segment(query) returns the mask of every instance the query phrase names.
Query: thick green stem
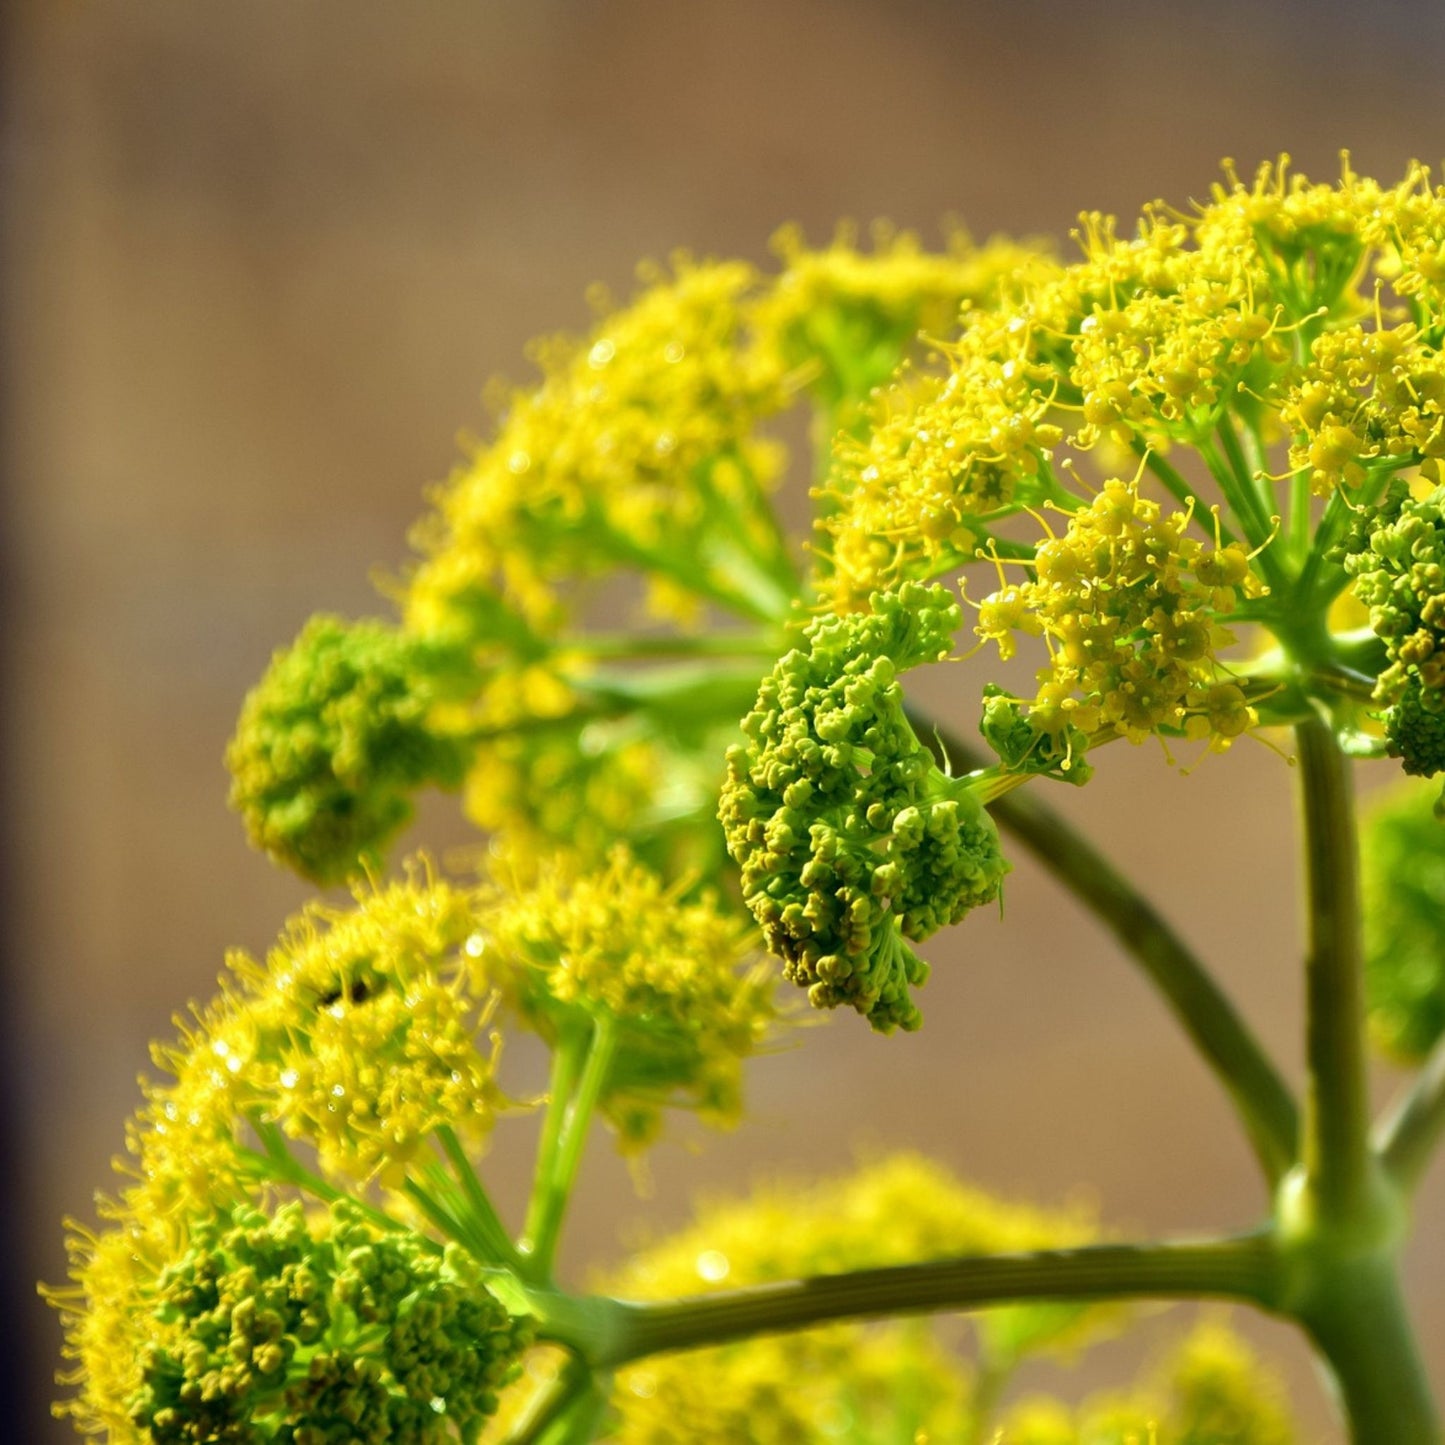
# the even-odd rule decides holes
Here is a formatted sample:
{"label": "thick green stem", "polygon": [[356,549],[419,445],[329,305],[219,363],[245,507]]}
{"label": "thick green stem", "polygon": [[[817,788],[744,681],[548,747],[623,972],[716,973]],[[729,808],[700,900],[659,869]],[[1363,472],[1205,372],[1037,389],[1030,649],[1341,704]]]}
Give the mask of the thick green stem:
{"label": "thick green stem", "polygon": [[1362,919],[1359,896],[1358,851],[1350,765],[1323,719],[1314,718],[1297,725],[1307,882],[1306,1051],[1308,1079],[1302,1157],[1308,1189],[1321,1224],[1360,1221],[1372,1210],[1362,951]]}
{"label": "thick green stem", "polygon": [[1225,1298],[1269,1306],[1276,1288],[1274,1248],[1268,1237],[1252,1235],[1201,1242],[1105,1245],[1011,1255],[973,1256],[774,1283],[663,1303],[625,1305],[610,1342],[594,1364],[611,1368],[655,1353],[699,1347],[835,1321],[930,1312],[968,1310],[1026,1300],[1068,1301],[1143,1298]]}
{"label": "thick green stem", "polygon": [[1321,1291],[1306,1304],[1303,1324],[1329,1366],[1354,1445],[1442,1445],[1441,1425],[1403,1303],[1393,1260],[1368,1254],[1354,1261],[1340,1261],[1329,1271]]}
{"label": "thick green stem", "polygon": [[1376,1146],[1390,1175],[1397,1186],[1407,1191],[1413,1189],[1423,1175],[1445,1133],[1445,1037],[1435,1046],[1416,1078],[1398,1102],[1389,1108],[1375,1131]]}
{"label": "thick green stem", "polygon": [[[993,801],[989,809],[1002,828],[1023,843],[1070,892],[1107,926],[1164,996],[1171,1010],[1230,1095],[1246,1127],[1256,1155],[1270,1183],[1278,1183],[1297,1158],[1298,1114],[1288,1087],[1245,1022],[1204,967],[1151,904],[1070,824],[1021,788]],[[983,760],[972,747],[919,717],[916,727],[920,737],[938,736],[957,772],[981,766]]]}

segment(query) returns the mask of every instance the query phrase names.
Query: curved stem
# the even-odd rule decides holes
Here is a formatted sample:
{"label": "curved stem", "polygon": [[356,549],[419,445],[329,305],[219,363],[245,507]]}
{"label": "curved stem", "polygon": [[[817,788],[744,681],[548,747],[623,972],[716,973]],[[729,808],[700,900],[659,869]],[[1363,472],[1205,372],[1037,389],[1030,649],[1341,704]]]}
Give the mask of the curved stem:
{"label": "curved stem", "polygon": [[580,1359],[573,1357],[562,1366],[557,1376],[535,1395],[523,1415],[506,1435],[504,1445],[562,1445],[566,1442],[582,1442],[593,1438],[592,1429],[607,1403],[607,1391]]}
{"label": "curved stem", "polygon": [[1380,1120],[1374,1133],[1375,1145],[1389,1174],[1401,1188],[1408,1190],[1418,1184],[1445,1132],[1445,1037],[1438,1041],[1413,1082]]}
{"label": "curved stem", "polygon": [[[1051,874],[1106,925],[1162,993],[1174,1015],[1230,1095],[1245,1124],[1253,1149],[1267,1178],[1274,1185],[1293,1165],[1297,1157],[1298,1109],[1288,1087],[1249,1028],[1200,961],[1147,900],[1069,823],[1022,788],[990,802],[990,810],[1000,826],[1026,846]],[[984,764],[976,749],[920,716],[915,724],[920,738],[937,736],[958,771]]]}
{"label": "curved stem", "polygon": [[1302,1152],[1305,1175],[1323,1222],[1357,1220],[1368,1210],[1370,1162],[1362,955],[1362,919],[1359,896],[1358,855],[1350,766],[1325,721],[1316,717],[1297,725],[1307,882],[1306,1055],[1308,1079]]}
{"label": "curved stem", "polygon": [[1197,1242],[1099,1245],[1077,1249],[949,1259],[775,1283],[663,1303],[625,1305],[613,1339],[595,1364],[614,1367],[655,1353],[717,1344],[758,1334],[785,1331],[833,1321],[929,1312],[966,1310],[1026,1300],[1068,1301],[1140,1298],[1227,1298],[1271,1307],[1276,1289],[1274,1248],[1266,1235],[1250,1235]]}

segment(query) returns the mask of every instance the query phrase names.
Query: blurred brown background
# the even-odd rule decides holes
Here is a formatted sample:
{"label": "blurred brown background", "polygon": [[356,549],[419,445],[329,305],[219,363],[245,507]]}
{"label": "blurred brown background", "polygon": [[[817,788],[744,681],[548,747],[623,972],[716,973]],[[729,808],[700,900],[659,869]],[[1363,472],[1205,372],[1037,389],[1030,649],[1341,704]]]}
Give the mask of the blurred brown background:
{"label": "blurred brown background", "polygon": [[[5,1295],[6,1439],[70,1439],[43,1411],[59,1332],[30,1283],[63,1275],[59,1220],[105,1182],[150,1040],[186,1000],[209,992],[226,945],[262,949],[306,890],[248,850],[225,802],[220,756],[243,692],[312,610],[378,611],[367,570],[401,562],[422,485],[448,472],[458,427],[482,425],[479,389],[499,369],[522,377],[528,336],[585,322],[583,288],[598,278],[625,292],[636,259],[679,247],[762,258],[770,231],[792,218],[823,239],[839,217],[884,217],[928,231],[955,212],[977,232],[1065,233],[1077,211],[1201,195],[1228,154],[1246,169],[1282,149],[1325,178],[1348,145],[1359,169],[1393,180],[1410,157],[1445,154],[1445,12],[1433,4],[926,3],[922,0],[735,0],[725,5],[645,3],[75,3],[23,0],[8,8],[4,129],[4,849]],[[646,1202],[603,1148],[592,1159],[569,1250],[574,1267],[614,1250],[624,1220],[674,1221],[700,1184],[735,1183],[764,1168],[838,1169],[860,1146],[917,1143],[999,1189],[1056,1198],[1087,1181],[1112,1224],[1174,1231],[1253,1222],[1263,1197],[1219,1095],[1154,999],[1092,924],[1023,864],[1009,884],[1006,925],[980,917],[937,946],[922,1035],[881,1041],[845,1017],[754,1069],[755,1123],[699,1155],[664,1147]],[[1152,870],[1168,911],[1206,953],[1294,1076],[1300,1056],[1294,850],[1288,770],[1262,747],[1245,746],[1182,780],[1152,750],[1114,755],[1086,793],[1061,799],[1134,871]],[[1445,1169],[1436,1169],[1422,1198],[1411,1291],[1438,1385],[1445,1392]],[[1275,1324],[1250,1324],[1283,1360],[1315,1439],[1338,1439],[1298,1340]],[[1147,1339],[1105,1347],[1063,1389],[1117,1377],[1151,1349]],[[445,799],[425,809],[421,836],[441,845],[463,836]],[[933,700],[971,721],[973,673]]]}

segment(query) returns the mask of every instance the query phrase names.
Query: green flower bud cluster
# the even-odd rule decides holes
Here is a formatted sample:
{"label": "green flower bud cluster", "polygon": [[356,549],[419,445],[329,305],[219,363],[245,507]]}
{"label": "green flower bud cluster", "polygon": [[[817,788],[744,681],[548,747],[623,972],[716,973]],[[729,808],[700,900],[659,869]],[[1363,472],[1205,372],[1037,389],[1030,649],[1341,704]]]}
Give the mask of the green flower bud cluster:
{"label": "green flower bud cluster", "polygon": [[1363,819],[1362,884],[1365,905],[1366,977],[1372,1038],[1385,1054],[1405,1064],[1422,1060],[1445,1031],[1445,959],[1440,950],[1440,921],[1445,912],[1445,821],[1438,816],[1433,787],[1406,782],[1373,801]]}
{"label": "green flower bud cluster", "polygon": [[1385,715],[1387,745],[1407,773],[1428,777],[1445,770],[1445,487],[1437,487],[1422,498],[1412,499],[1403,483],[1394,487],[1379,510],[1368,518],[1362,534],[1351,538],[1352,549],[1345,557],[1345,570],[1353,577],[1356,596],[1369,610],[1371,628],[1385,643],[1389,664],[1377,679],[1375,700],[1389,705]]}
{"label": "green flower bud cluster", "polygon": [[221,1440],[242,1445],[375,1445],[404,1439],[417,1445],[471,1438],[497,1407],[497,1390],[511,1378],[530,1331],[488,1292],[479,1266],[455,1246],[441,1252],[416,1235],[376,1231],[353,1206],[338,1203],[314,1231],[298,1203],[267,1217],[245,1206],[197,1226],[183,1254],[162,1273],[147,1304],[158,1328],[146,1349],[130,1419],[156,1445],[210,1445]]}
{"label": "green flower bud cluster", "polygon": [[246,699],[226,760],[233,779],[230,803],[242,816],[253,844],[317,883],[335,883],[358,871],[359,861],[378,858],[380,848],[412,815],[408,793],[428,782],[451,789],[460,785],[470,753],[464,740],[436,728],[431,717],[449,665],[454,670],[459,661],[432,644],[420,643],[378,621],[349,622],[321,614],[308,623],[291,647],[276,654],[266,675]]}
{"label": "green flower bud cluster", "polygon": [[992,821],[968,782],[942,773],[908,721],[897,673],[945,657],[962,617],[957,603],[944,586],[908,585],[894,594],[873,594],[870,613],[816,618],[804,631],[804,646],[788,653],[763,682],[755,708],[742,722],[748,741],[730,749],[720,812],[730,851],[741,867],[744,896],[790,979],[808,988],[810,1000],[818,1008],[850,1004],[881,1031],[917,1028],[921,1017],[909,991],[925,981],[928,967],[908,947],[996,897],[1006,869]]}

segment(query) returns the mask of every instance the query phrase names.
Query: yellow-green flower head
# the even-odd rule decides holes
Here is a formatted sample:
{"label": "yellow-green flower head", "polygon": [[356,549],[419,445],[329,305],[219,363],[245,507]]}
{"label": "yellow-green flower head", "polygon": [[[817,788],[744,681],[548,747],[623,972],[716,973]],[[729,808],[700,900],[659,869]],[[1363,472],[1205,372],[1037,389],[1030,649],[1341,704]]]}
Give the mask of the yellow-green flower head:
{"label": "yellow-green flower head", "polygon": [[872,399],[865,433],[838,437],[833,468],[820,494],[824,504],[818,548],[826,588],[840,605],[855,606],[873,590],[894,586],[901,578],[938,575],[971,560],[981,537],[973,520],[1043,500],[1039,471],[1064,434],[1049,412],[1058,378],[1041,359],[1028,317],[1014,317],[1000,304],[1000,309],[968,314],[965,334],[949,351],[954,369],[944,373],[906,368]]}
{"label": "yellow-green flower head", "polygon": [[421,1445],[471,1438],[497,1405],[497,1390],[511,1378],[529,1332],[488,1291],[476,1261],[454,1246],[444,1251],[404,1231],[381,1231],[344,1203],[312,1223],[295,1203],[270,1217],[245,1208],[197,1224],[185,1249],[128,1301],[142,1319],[138,1385],[127,1404],[138,1439],[158,1445],[207,1445],[212,1442],[414,1441]]}
{"label": "yellow-green flower head", "polygon": [[530,878],[513,876],[487,907],[486,946],[473,963],[481,977],[504,976],[510,1001],[525,1021],[552,1044],[581,1029],[605,1036],[612,1055],[599,1101],[625,1148],[638,1148],[655,1138],[665,1107],[691,1108],[712,1124],[731,1125],[741,1114],[741,1064],[763,1044],[776,1014],[770,978],[752,961],[752,938],[740,921],[707,896],[686,902],[682,886],[668,886],[619,847],[604,869],[585,872],[562,860],[551,861]]}
{"label": "yellow-green flower head", "polygon": [[321,1173],[349,1189],[377,1178],[397,1186],[413,1164],[427,1157],[432,1136],[444,1126],[477,1145],[485,1139],[503,1102],[495,1077],[496,1042],[486,1029],[500,994],[474,964],[481,945],[478,897],[417,870],[407,880],[359,890],[352,908],[310,907],[289,922],[263,965],[240,952],[230,955],[221,998],[181,1023],[180,1042],[154,1050],[156,1062],[172,1076],[166,1083],[145,1082],[147,1103],[127,1131],[136,1182],[119,1213],[125,1218],[164,1214],[180,1219],[246,1196],[253,1177],[246,1165],[251,1121],[272,1124],[314,1149]]}
{"label": "yellow-green flower head", "polygon": [[1374,1042],[1390,1057],[1405,1064],[1421,1061],[1445,1031],[1445,959],[1439,945],[1440,920],[1445,909],[1445,822],[1439,815],[1434,786],[1404,783],[1372,799],[1364,814],[1362,836],[1362,883],[1365,901],[1366,971],[1370,1027]]}
{"label": "yellow-green flower head", "polygon": [[[437,513],[417,535],[426,557],[409,584],[407,619],[410,628],[425,633],[473,607],[477,593],[495,593],[537,626],[556,624],[563,582],[620,570],[656,574],[703,598],[713,591],[751,613],[756,606],[727,569],[732,555],[772,549],[766,502],[780,460],[775,448],[754,434],[756,423],[784,404],[775,362],[746,344],[746,312],[757,278],[745,263],[696,263],[680,255],[671,274],[644,272],[645,289],[631,305],[603,317],[584,340],[552,339],[533,348],[544,378],[537,388],[508,395],[497,434],[436,495]],[[706,539],[727,516],[736,523],[727,546],[709,549]]]}
{"label": "yellow-green flower head", "polygon": [[1259,720],[1240,687],[1222,667],[1216,654],[1235,639],[1219,620],[1234,611],[1241,597],[1259,597],[1265,591],[1242,544],[1209,547],[1188,532],[1190,512],[1167,510],[1141,494],[1137,479],[1107,481],[1089,505],[1070,513],[1065,532],[1040,544],[1024,580],[1004,585],[979,603],[976,633],[997,643],[1002,658],[1013,656],[1017,635],[1042,636],[1049,648],[1050,661],[1038,674],[1040,687],[1024,714],[1045,758],[1064,753],[1072,739],[1085,744],[1092,734],[1121,735],[1136,743],[1161,730],[1205,739],[1220,751]]}
{"label": "yellow-green flower head", "polygon": [[844,1326],[812,1330],[675,1356],[661,1356],[621,1371],[613,1390],[614,1424],[603,1438],[621,1445],[795,1445],[824,1440],[842,1445],[871,1445],[888,1440],[927,1445],[967,1439],[970,1419],[968,1381],[957,1357],[924,1325],[904,1323],[869,1328]]}
{"label": "yellow-green flower head", "polygon": [[229,964],[240,983],[235,1008],[254,1022],[249,1052],[236,1070],[249,1088],[244,1107],[315,1148],[322,1173],[349,1184],[376,1178],[397,1184],[442,1126],[477,1144],[486,1138],[503,1101],[495,1079],[496,1041],[486,1030],[498,998],[497,983],[477,962],[483,946],[479,897],[418,870],[404,881],[360,889],[354,906],[340,911],[314,905],[289,923],[262,967],[240,953]]}
{"label": "yellow-green flower head", "polygon": [[960,231],[949,235],[944,252],[927,252],[912,232],[896,232],[881,223],[873,228],[871,252],[859,248],[854,227],[840,226],[827,248],[809,249],[798,227],[785,227],[774,237],[773,248],[785,267],[764,291],[753,313],[754,325],[764,339],[779,350],[784,367],[806,378],[809,390],[826,401],[839,425],[849,421],[845,404],[861,402],[875,386],[886,380],[919,334],[940,335],[955,330],[961,305],[994,299],[1003,285],[1050,263],[1041,247],[997,240],[978,248]]}
{"label": "yellow-green flower head", "polygon": [[533,354],[543,373],[539,387],[507,394],[496,435],[436,495],[436,512],[416,534],[425,559],[407,584],[407,625],[419,634],[463,630],[478,598],[503,598],[537,626],[555,627],[567,609],[558,588],[567,580],[621,570],[649,578],[662,615],[687,624],[708,601],[748,617],[779,615],[798,583],[768,499],[786,461],[782,449],[759,433],[759,424],[805,395],[820,395],[827,405],[860,398],[895,366],[922,326],[951,325],[961,303],[993,295],[1003,276],[1032,267],[1036,250],[1000,242],[977,249],[958,236],[942,255],[924,252],[913,237],[880,230],[873,252],[860,251],[844,231],[826,249],[809,250],[795,230],[779,235],[782,274],[767,278],[742,262],[698,262],[678,255],[670,272],[645,267],[642,290],[630,305],[603,316],[585,339],[539,342]]}
{"label": "yellow-green flower head", "polygon": [[103,1438],[110,1445],[149,1445],[149,1439],[131,1418],[131,1403],[142,1386],[142,1362],[151,1345],[161,1336],[161,1326],[147,1307],[147,1295],[175,1246],[175,1232],[161,1225],[131,1221],[96,1235],[75,1227],[67,1240],[71,1285],[42,1291],[61,1315],[65,1332],[64,1356],[70,1365],[56,1376],[58,1383],[77,1392],[53,1406],[56,1416],[71,1419],[79,1433]]}
{"label": "yellow-green flower head", "polygon": [[1297,1438],[1281,1381],[1225,1323],[1208,1318],[1193,1329],[1153,1374],[1123,1392],[1100,1395],[1074,1410],[1050,1399],[1027,1400],[1008,1412],[996,1437],[997,1445],[1292,1445]]}
{"label": "yellow-green flower head", "polygon": [[[636,1252],[603,1283],[610,1292],[626,1298],[665,1299],[820,1273],[915,1262],[926,1258],[1081,1244],[1096,1236],[1094,1220],[1082,1210],[1051,1212],[1004,1202],[959,1182],[945,1168],[916,1154],[900,1154],[867,1166],[851,1176],[804,1185],[774,1183],[741,1200],[715,1200],[701,1207],[692,1226]],[[944,1441],[967,1437],[969,1406],[966,1376],[932,1324],[905,1322],[878,1327],[840,1326],[647,1361],[620,1373],[613,1401],[620,1415],[616,1439],[639,1445],[682,1440],[675,1432],[685,1421],[699,1440],[734,1445],[753,1439],[784,1441],[835,1438],[860,1442],[894,1438]],[[992,1312],[979,1318],[996,1356],[1016,1355],[1078,1339],[1087,1311],[1030,1306]],[[746,1408],[757,1422],[750,1436]]]}
{"label": "yellow-green flower head", "polygon": [[[1176,445],[1199,449],[1217,477],[1217,447],[1229,448],[1248,486],[1219,494],[1227,531],[1250,533],[1260,546],[1276,506],[1272,484],[1298,475],[1321,495],[1343,490],[1368,502],[1389,471],[1445,457],[1445,368],[1439,346],[1445,228],[1445,195],[1418,166],[1393,190],[1345,171],[1336,185],[1311,185],[1279,163],[1247,185],[1233,177],[1190,215],[1150,206],[1130,236],[1106,216],[1086,215],[1078,236],[1085,255],[1072,265],[1034,269],[1014,288],[966,313],[963,331],[924,373],[906,372],[876,396],[866,436],[840,438],[825,496],[834,508],[824,519],[822,578],[839,606],[851,606],[876,587],[937,575],[968,563],[1004,515],[1073,492],[1067,466],[1101,444],[1161,453]],[[1254,453],[1239,452],[1234,439],[1242,432]]]}
{"label": "yellow-green flower head", "polygon": [[818,617],[804,631],[804,645],[787,654],[763,682],[754,709],[742,722],[748,742],[732,747],[719,810],[730,852],[741,868],[743,895],[790,980],[803,985],[818,1008],[850,1004],[882,1031],[917,1028],[921,1018],[910,991],[924,982],[928,970],[904,940],[921,940],[996,897],[1007,867],[1000,855],[996,829],[967,780],[948,777],[936,765],[907,720],[897,673],[946,656],[962,614],[948,589],[909,584],[896,594],[874,594],[871,613]]}
{"label": "yellow-green flower head", "polygon": [[135,1219],[105,1233],[71,1239],[73,1287],[49,1292],[65,1317],[70,1371],[59,1378],[78,1392],[56,1407],[80,1429],[117,1445],[179,1445],[214,1441],[407,1440],[443,1442],[468,1437],[496,1407],[498,1389],[510,1379],[530,1336],[527,1322],[511,1318],[486,1288],[483,1272],[469,1256],[403,1230],[378,1230],[352,1205],[342,1202],[309,1218],[299,1203],[267,1215],[239,1203],[171,1228],[166,1221]]}
{"label": "yellow-green flower head", "polygon": [[1389,665],[1378,676],[1374,699],[1388,705],[1384,717],[1390,755],[1400,758],[1405,772],[1428,777],[1445,770],[1445,485],[1412,499],[1403,484],[1397,484],[1376,512],[1363,514],[1357,522],[1343,564],[1353,578],[1355,595],[1368,609],[1371,628],[1384,642]]}
{"label": "yellow-green flower head", "polygon": [[316,616],[290,647],[277,653],[261,683],[248,695],[225,760],[233,778],[230,803],[242,816],[253,844],[312,880],[328,884],[356,874],[412,815],[409,794],[427,783],[454,788],[460,784],[467,758],[465,741],[437,729],[433,715],[436,702],[446,691],[448,673],[466,665],[455,656],[376,622],[348,623],[334,617]]}

